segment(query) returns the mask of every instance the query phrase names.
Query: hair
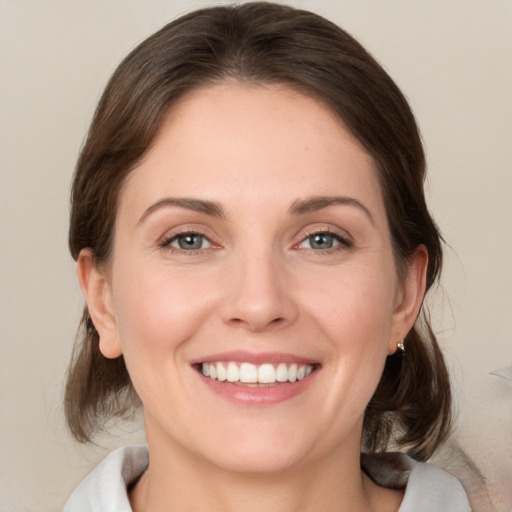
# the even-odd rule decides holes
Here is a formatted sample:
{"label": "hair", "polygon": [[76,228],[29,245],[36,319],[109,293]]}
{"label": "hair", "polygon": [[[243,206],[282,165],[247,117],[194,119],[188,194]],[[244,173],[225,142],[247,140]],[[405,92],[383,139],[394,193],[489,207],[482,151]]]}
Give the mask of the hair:
{"label": "hair", "polygon": [[[116,69],[101,98],[77,163],[72,187],[69,249],[75,261],[83,248],[90,248],[96,266],[108,264],[112,246],[118,199],[124,180],[149,149],[168,110],[184,95],[199,88],[229,80],[252,85],[282,84],[323,103],[339,118],[375,160],[388,218],[398,275],[405,279],[408,259],[422,243],[428,250],[427,291],[438,281],[442,263],[442,239],[426,205],[423,188],[426,165],[421,138],[411,109],[400,90],[380,65],[353,37],[331,22],[310,12],[272,3],[255,2],[238,5],[220,6],[197,10],[172,21],[135,48]],[[451,423],[451,393],[446,365],[427,316],[423,313],[405,339],[406,355],[389,355],[377,389],[366,410],[363,431],[363,449],[368,452],[379,452],[397,446],[419,460],[426,460],[447,437]],[[122,357],[107,360],[99,351],[99,336],[85,307],[69,370],[65,396],[65,409],[68,425],[76,439],[86,442],[105,427],[107,420],[128,415],[139,402]]]}

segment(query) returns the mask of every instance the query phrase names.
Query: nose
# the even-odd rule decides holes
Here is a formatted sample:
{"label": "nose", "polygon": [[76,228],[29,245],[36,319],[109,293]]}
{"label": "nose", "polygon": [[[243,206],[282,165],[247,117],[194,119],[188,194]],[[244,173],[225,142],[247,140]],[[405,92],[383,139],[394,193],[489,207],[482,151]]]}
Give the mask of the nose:
{"label": "nose", "polygon": [[298,308],[295,300],[293,283],[286,271],[285,266],[272,251],[268,251],[256,254],[252,253],[241,257],[237,257],[237,262],[231,270],[226,285],[225,299],[222,310],[223,320],[231,325],[246,329],[251,332],[260,332],[280,329],[295,322],[298,315]]}

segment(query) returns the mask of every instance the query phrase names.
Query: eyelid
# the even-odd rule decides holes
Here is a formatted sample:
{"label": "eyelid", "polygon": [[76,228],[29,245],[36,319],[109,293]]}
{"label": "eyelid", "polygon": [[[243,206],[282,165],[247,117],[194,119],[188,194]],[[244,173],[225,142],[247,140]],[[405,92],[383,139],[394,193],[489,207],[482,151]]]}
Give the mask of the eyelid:
{"label": "eyelid", "polygon": [[336,229],[323,225],[324,226],[312,227],[301,233],[300,233],[298,242],[294,243],[293,248],[301,249],[301,245],[309,238],[312,236],[322,234],[326,234],[336,239],[340,245],[332,248],[321,249],[303,248],[304,249],[313,251],[319,253],[326,253],[330,251],[344,250],[353,246],[354,242],[353,238],[344,230]]}
{"label": "eyelid", "polygon": [[174,242],[178,242],[180,238],[190,236],[196,236],[201,238],[203,242],[208,242],[206,247],[203,246],[196,251],[208,249],[213,245],[209,238],[199,233],[195,232],[186,232],[184,233],[179,233],[170,238],[165,242],[164,241],[163,247],[172,247],[178,250],[182,250],[186,252],[194,252],[194,249],[185,249],[181,247],[174,245],[173,246]]}
{"label": "eyelid", "polygon": [[353,243],[354,241],[351,235],[346,231],[339,228],[333,228],[332,226],[322,225],[316,225],[318,226],[309,227],[303,232],[299,236],[301,242],[312,235],[321,234],[328,234],[348,243]]}
{"label": "eyelid", "polygon": [[[169,250],[170,252],[184,253],[191,255],[214,249],[220,248],[220,245],[213,240],[214,236],[208,233],[209,230],[196,225],[186,225],[166,231],[157,241],[158,248]],[[209,242],[209,246],[207,247],[195,250],[191,249],[187,250],[172,246],[171,243],[180,237],[188,235],[196,235],[200,236]]]}

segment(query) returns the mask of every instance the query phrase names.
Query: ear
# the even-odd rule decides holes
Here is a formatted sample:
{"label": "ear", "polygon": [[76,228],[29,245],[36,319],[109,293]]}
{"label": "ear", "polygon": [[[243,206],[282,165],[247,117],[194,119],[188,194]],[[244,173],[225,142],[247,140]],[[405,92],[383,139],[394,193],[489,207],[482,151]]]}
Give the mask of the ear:
{"label": "ear", "polygon": [[420,245],[409,259],[407,263],[407,274],[398,294],[395,309],[393,313],[393,318],[388,347],[388,354],[392,354],[396,352],[398,343],[401,343],[412,328],[419,314],[426,290],[426,277],[428,262],[428,251],[424,245]]}
{"label": "ear", "polygon": [[119,338],[116,314],[113,300],[111,287],[105,273],[94,264],[92,253],[89,249],[83,249],[80,253],[77,262],[77,271],[79,283],[87,302],[88,310],[94,325],[99,335],[99,347],[102,354],[107,358],[114,358],[118,357],[122,354],[122,350]]}

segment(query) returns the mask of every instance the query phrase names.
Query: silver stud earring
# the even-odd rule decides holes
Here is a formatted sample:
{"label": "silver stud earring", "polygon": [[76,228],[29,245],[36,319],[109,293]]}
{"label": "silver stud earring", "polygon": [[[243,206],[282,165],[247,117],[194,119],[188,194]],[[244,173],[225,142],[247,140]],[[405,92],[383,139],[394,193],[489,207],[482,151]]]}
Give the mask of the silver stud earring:
{"label": "silver stud earring", "polygon": [[402,354],[405,353],[405,347],[403,341],[397,344],[397,348]]}

